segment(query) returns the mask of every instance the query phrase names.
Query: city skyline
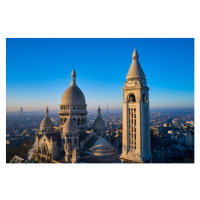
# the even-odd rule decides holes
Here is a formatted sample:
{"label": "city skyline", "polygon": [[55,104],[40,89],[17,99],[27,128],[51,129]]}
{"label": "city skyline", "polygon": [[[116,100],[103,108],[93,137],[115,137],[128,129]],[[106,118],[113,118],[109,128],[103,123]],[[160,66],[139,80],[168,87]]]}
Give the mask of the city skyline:
{"label": "city skyline", "polygon": [[59,110],[59,106],[63,92],[69,87],[71,80],[71,72],[74,65],[77,76],[77,84],[85,95],[88,111],[96,110],[100,104],[102,110],[106,110],[108,105],[110,110],[122,110],[122,88],[129,68],[131,63],[131,58],[135,45],[139,54],[139,61],[145,73],[150,89],[150,109],[194,109],[194,39],[132,39],[7,39],[6,48],[6,91],[7,111],[17,111],[22,107],[27,111],[32,111],[45,110],[47,104],[50,110]]}

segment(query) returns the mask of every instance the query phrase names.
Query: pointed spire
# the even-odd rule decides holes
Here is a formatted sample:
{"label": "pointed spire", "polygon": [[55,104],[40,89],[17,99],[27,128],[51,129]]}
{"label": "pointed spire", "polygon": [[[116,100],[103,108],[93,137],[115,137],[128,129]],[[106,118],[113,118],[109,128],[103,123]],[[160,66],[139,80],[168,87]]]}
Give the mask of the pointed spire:
{"label": "pointed spire", "polygon": [[145,75],[139,62],[139,56],[137,52],[136,47],[135,47],[132,57],[132,62],[126,78],[127,79],[141,77],[141,78],[145,78]]}
{"label": "pointed spire", "polygon": [[99,105],[98,112],[98,116],[101,116],[101,110]]}
{"label": "pointed spire", "polygon": [[133,60],[134,59],[138,59],[139,57],[138,53],[137,52],[136,47],[134,47],[134,51],[132,55]]}
{"label": "pointed spire", "polygon": [[73,69],[71,75],[72,77],[76,77],[76,73],[73,65]]}
{"label": "pointed spire", "polygon": [[76,73],[73,65],[73,69],[71,75],[72,79],[71,80],[71,85],[76,85]]}

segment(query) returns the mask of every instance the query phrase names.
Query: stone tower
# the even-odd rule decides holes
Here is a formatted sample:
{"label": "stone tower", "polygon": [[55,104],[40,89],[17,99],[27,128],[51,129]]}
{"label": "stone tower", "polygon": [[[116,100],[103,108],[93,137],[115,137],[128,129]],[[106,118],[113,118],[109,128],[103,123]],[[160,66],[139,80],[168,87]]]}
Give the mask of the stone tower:
{"label": "stone tower", "polygon": [[145,75],[142,69],[138,60],[139,56],[135,47],[132,57],[132,63],[129,70],[126,78],[125,85],[123,88],[123,134],[122,149],[122,153],[120,157],[121,160],[129,162],[136,162],[141,163],[150,161],[152,157],[151,152],[150,132],[149,111],[149,89],[146,82]]}

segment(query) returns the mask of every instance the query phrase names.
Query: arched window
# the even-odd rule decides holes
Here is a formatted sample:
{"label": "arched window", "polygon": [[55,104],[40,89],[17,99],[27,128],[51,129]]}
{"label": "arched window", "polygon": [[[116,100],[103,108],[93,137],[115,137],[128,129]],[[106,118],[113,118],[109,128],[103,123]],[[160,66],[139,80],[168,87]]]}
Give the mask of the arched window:
{"label": "arched window", "polygon": [[143,103],[146,103],[146,94],[144,93],[142,97]]}
{"label": "arched window", "polygon": [[76,123],[76,118],[74,118],[73,119]]}
{"label": "arched window", "polygon": [[81,120],[81,125],[85,124],[83,122],[83,117]]}
{"label": "arched window", "polygon": [[77,125],[80,125],[80,118],[78,118]]}
{"label": "arched window", "polygon": [[129,103],[133,103],[136,102],[135,95],[133,94],[132,93],[129,97]]}

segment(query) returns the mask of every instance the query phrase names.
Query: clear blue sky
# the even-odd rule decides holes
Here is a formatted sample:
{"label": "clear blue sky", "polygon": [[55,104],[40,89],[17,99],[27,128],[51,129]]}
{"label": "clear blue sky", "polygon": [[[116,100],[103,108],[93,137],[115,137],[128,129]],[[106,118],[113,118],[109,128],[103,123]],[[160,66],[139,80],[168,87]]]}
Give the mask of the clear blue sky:
{"label": "clear blue sky", "polygon": [[77,84],[84,93],[89,110],[96,109],[100,104],[103,110],[109,105],[109,109],[122,109],[122,88],[132,60],[132,54],[136,45],[139,55],[139,60],[147,79],[147,83],[150,88],[150,108],[194,108],[194,39],[95,39],[59,39],[6,39],[6,85],[7,111],[13,111],[20,110],[20,107],[24,107],[24,111],[37,110],[44,110],[47,104],[51,110],[59,110],[59,105],[64,92],[70,84],[71,80],[71,72],[74,64],[77,76]]}

